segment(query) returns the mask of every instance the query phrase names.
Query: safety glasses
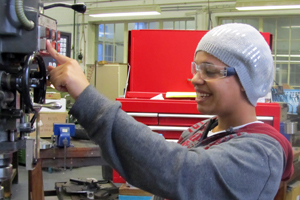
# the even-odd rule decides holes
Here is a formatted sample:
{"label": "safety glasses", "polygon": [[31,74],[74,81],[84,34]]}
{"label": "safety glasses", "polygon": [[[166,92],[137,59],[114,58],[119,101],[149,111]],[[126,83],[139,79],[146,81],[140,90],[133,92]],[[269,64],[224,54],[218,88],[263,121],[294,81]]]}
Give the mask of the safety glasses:
{"label": "safety glasses", "polygon": [[199,72],[201,79],[206,80],[210,80],[223,78],[234,75],[237,73],[233,67],[229,67],[219,66],[209,63],[202,63],[199,65],[198,65],[194,62],[192,62],[191,65],[191,71],[193,75],[195,75]]}

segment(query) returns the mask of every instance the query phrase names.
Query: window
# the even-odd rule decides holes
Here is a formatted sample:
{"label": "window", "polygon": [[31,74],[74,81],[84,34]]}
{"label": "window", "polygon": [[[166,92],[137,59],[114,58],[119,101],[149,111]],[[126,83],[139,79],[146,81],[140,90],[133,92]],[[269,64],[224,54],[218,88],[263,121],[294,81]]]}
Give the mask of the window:
{"label": "window", "polygon": [[150,22],[149,25],[149,29],[159,29],[159,23],[157,22]]}
{"label": "window", "polygon": [[98,45],[98,61],[102,61],[103,59],[103,45],[104,44],[100,43]]}
{"label": "window", "polygon": [[[117,62],[118,63],[122,63],[124,59],[123,58],[125,49],[124,48],[124,23],[116,23],[114,24],[99,24],[97,29],[98,33],[98,51],[97,55],[98,61],[105,61],[111,63]],[[138,22],[128,23],[128,31],[132,30],[151,29],[159,29],[161,23],[163,29],[186,30],[195,30],[195,24],[194,20],[181,20],[179,21],[167,21],[159,22],[155,21],[151,22]]]}
{"label": "window", "polygon": [[159,29],[159,22],[136,22],[134,23],[128,23],[128,30],[134,30],[149,29]]}
{"label": "window", "polygon": [[104,24],[100,24],[99,27],[99,33],[98,36],[99,34],[99,39],[104,37]]}
{"label": "window", "polygon": [[111,44],[105,44],[105,61],[111,62],[115,61],[113,59],[113,51],[114,53],[113,45]]}
{"label": "window", "polygon": [[176,30],[195,30],[195,21],[193,20],[183,20],[179,21],[164,21],[163,24],[163,29]]}
{"label": "window", "polygon": [[140,23],[135,23],[135,30],[146,29],[148,29],[148,23],[144,22],[138,22]]}
{"label": "window", "polygon": [[186,30],[195,30],[195,22],[193,21],[186,21]]}
{"label": "window", "polygon": [[164,22],[163,23],[163,29],[168,29],[173,30],[174,28],[173,21],[166,21]]}
{"label": "window", "polygon": [[124,24],[122,23],[119,23],[115,24],[100,24],[98,27],[98,61],[105,61],[110,63],[117,62],[121,63],[123,62],[124,40]]}
{"label": "window", "polygon": [[175,21],[175,28],[173,29],[178,30],[185,30],[186,29],[185,25],[185,21]]}

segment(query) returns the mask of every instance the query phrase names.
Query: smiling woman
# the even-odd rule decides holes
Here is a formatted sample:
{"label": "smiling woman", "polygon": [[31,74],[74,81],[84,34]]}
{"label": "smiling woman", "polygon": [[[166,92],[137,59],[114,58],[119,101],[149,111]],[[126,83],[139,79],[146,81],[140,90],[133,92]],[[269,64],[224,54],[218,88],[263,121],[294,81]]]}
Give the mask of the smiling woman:
{"label": "smiling woman", "polygon": [[[191,81],[194,86],[196,93],[197,110],[202,114],[219,115],[219,124],[220,122],[220,117],[223,116],[230,121],[230,124],[234,122],[230,117],[237,115],[236,109],[242,110],[249,109],[249,114],[247,117],[251,120],[255,120],[255,113],[253,112],[253,108],[247,99],[245,92],[238,79],[237,76],[225,76],[219,71],[228,68],[225,64],[214,56],[203,51],[197,51],[195,58],[195,62],[200,63],[200,66],[209,63],[210,66],[214,66],[214,69],[210,68],[213,72],[208,75],[207,71],[202,70],[199,72],[195,73]],[[234,68],[231,68],[233,72],[235,72]],[[238,122],[242,124],[245,122]],[[240,118],[241,121],[244,118]],[[234,75],[235,73],[230,74]],[[250,115],[252,112],[252,116]]]}
{"label": "smiling woman", "polygon": [[[213,118],[199,122],[189,128],[183,132],[177,143],[169,142],[145,125],[138,122],[122,110],[120,102],[111,101],[89,84],[77,62],[57,54],[48,43],[47,48],[51,55],[55,57],[61,65],[55,68],[49,68],[51,81],[58,90],[67,91],[76,100],[70,112],[86,130],[90,139],[100,146],[103,158],[129,183],[154,195],[159,199],[184,200],[213,199],[240,200],[274,199],[281,180],[286,180],[290,178],[293,172],[293,158],[291,144],[275,128],[257,120],[255,109],[257,99],[267,93],[271,88],[273,81],[273,62],[270,48],[261,34],[252,26],[244,24],[226,24],[215,28],[207,32],[199,42],[194,55],[194,68],[195,74],[191,81],[197,94],[196,99],[198,111],[204,114],[214,114]],[[229,65],[237,74],[229,76],[225,71],[229,72]]]}

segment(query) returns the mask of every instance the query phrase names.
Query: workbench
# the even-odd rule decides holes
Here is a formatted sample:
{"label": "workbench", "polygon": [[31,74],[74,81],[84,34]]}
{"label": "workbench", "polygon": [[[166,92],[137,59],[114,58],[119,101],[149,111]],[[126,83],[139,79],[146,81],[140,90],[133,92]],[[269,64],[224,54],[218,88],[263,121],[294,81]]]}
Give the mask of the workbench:
{"label": "workbench", "polygon": [[[64,148],[51,148],[49,149],[44,149],[40,151],[40,158],[34,170],[29,171],[29,200],[40,200],[44,199],[44,195],[42,173],[42,167],[64,167]],[[70,168],[75,167],[82,167],[96,165],[107,165],[107,163],[101,158],[99,146],[91,141],[87,140],[71,140],[72,146],[67,148],[67,152],[66,167]],[[281,182],[278,192],[274,200],[285,200],[286,197],[287,185],[292,182],[300,179],[300,148],[294,148],[294,173],[291,179],[285,182]]]}
{"label": "workbench", "polygon": [[119,200],[149,200],[151,199],[153,195],[147,192],[133,186],[126,184],[122,184],[119,189]]}
{"label": "workbench", "polygon": [[71,146],[66,149],[66,161],[64,161],[64,148],[60,148],[54,147],[56,148],[42,149],[40,151],[40,160],[39,158],[34,170],[29,171],[28,179],[29,181],[29,189],[28,196],[29,194],[28,200],[44,200],[43,180],[42,173],[42,168],[51,167],[63,167],[65,166],[69,168],[78,167],[83,167],[97,165],[107,165],[107,163],[101,158],[99,146],[93,142],[89,140],[77,140],[71,139]]}
{"label": "workbench", "polygon": [[[99,146],[93,142],[89,140],[77,140],[71,139],[71,146],[66,148],[66,167],[70,168],[75,167],[83,167],[97,165],[107,165],[107,163],[101,158]],[[64,148],[51,148],[47,149],[41,149],[40,152],[40,158],[42,161],[42,167],[64,167]]]}

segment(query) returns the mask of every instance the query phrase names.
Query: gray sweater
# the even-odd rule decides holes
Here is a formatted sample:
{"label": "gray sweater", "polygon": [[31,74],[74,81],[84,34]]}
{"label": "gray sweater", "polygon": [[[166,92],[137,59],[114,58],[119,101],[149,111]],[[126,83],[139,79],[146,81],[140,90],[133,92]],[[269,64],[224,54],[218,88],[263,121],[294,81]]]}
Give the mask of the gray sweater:
{"label": "gray sweater", "polygon": [[173,142],[168,142],[162,137],[143,124],[138,122],[121,110],[121,102],[114,102],[107,99],[91,86],[84,90],[75,103],[70,112],[88,132],[88,136],[100,146],[103,158],[124,178],[131,184],[160,197],[175,200],[234,200],[245,199],[250,200],[254,199],[269,200],[273,199],[279,187],[284,167],[284,155],[281,145],[274,139],[264,134],[246,134],[215,146],[206,150],[201,147],[189,149]]}

